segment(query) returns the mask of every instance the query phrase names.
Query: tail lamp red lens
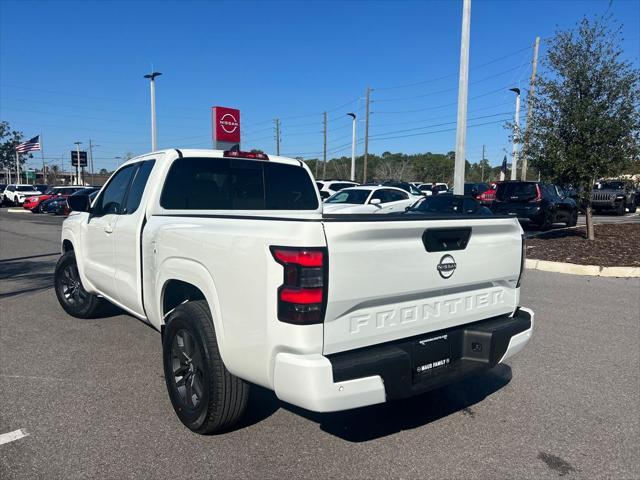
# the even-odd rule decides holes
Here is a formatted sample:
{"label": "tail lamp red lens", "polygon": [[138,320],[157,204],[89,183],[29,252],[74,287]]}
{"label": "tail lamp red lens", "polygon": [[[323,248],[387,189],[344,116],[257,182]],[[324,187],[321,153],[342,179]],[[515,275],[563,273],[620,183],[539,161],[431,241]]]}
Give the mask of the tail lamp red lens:
{"label": "tail lamp red lens", "polygon": [[530,201],[532,202],[541,202],[542,200],[542,194],[541,189],[539,184],[535,184],[536,190],[536,196],[535,198]]}
{"label": "tail lamp red lens", "polygon": [[283,283],[278,290],[278,319],[283,322],[301,325],[322,324],[326,303],[326,280],[327,252],[325,248],[271,247],[272,255],[277,262],[283,266]]}

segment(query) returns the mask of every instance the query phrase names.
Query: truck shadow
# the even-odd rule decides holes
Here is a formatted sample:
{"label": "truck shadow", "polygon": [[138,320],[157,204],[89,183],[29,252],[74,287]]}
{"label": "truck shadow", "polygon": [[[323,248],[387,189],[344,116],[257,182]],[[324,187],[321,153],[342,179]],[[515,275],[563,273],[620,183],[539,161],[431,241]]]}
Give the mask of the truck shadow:
{"label": "truck shadow", "polygon": [[457,412],[462,412],[472,418],[476,415],[471,407],[506,386],[511,381],[512,371],[508,365],[500,364],[492,369],[478,376],[470,378],[458,383],[411,398],[391,402],[347,411],[331,413],[315,413],[281,402],[274,393],[261,387],[252,386],[246,418],[238,428],[242,428],[259,422],[269,417],[281,407],[318,424],[323,431],[350,442],[363,442],[387,436],[402,431],[421,427]]}

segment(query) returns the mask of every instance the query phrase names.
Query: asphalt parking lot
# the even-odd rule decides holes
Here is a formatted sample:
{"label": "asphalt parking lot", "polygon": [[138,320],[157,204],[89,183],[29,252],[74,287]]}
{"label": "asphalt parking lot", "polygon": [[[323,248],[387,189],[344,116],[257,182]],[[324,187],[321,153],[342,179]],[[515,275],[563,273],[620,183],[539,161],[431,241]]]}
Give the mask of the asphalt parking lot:
{"label": "asphalt parking lot", "polygon": [[60,218],[0,211],[0,434],[24,428],[28,436],[0,446],[0,479],[29,478],[397,478],[532,478],[604,478],[631,479],[640,477],[640,280],[573,276],[535,271],[525,272],[521,303],[537,312],[534,338],[522,354],[476,378],[409,400],[333,414],[315,414],[284,404],[268,391],[254,387],[246,420],[238,429],[222,435],[203,437],[186,430],[175,416],[165,390],[159,334],[136,319],[114,311],[112,316],[95,320],[80,320],[67,316],[58,305],[52,287],[52,274],[59,250]]}

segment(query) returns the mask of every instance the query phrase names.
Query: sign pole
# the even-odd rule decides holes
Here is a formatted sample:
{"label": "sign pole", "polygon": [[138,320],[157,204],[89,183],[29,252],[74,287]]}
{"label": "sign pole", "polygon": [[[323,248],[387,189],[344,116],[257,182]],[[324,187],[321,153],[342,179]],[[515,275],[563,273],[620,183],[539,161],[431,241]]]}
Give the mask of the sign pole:
{"label": "sign pole", "polygon": [[76,151],[77,155],[76,160],[76,185],[79,185],[79,171],[80,157],[80,153],[79,146],[82,142],[75,142],[76,146]]}

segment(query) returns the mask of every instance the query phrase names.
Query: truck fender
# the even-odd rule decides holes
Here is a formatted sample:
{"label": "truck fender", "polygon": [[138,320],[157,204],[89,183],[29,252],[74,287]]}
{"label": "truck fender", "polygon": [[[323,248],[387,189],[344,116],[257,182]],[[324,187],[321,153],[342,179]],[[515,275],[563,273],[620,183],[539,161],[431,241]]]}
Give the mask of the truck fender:
{"label": "truck fender", "polygon": [[178,280],[192,285],[200,290],[203,294],[209,306],[215,330],[221,356],[225,361],[225,339],[223,322],[218,294],[213,277],[209,271],[200,263],[191,259],[176,257],[171,257],[166,259],[157,267],[158,275],[155,285],[155,302],[159,318],[159,326],[164,325],[165,321],[163,310],[164,295],[166,285],[172,280]]}
{"label": "truck fender", "polygon": [[80,240],[76,236],[72,229],[63,227],[61,237],[61,255],[65,253],[68,249],[65,248],[65,243],[70,243],[75,253],[76,262],[81,281],[86,291],[90,293],[97,293],[92,283],[88,279],[85,274],[83,257],[82,253]]}

